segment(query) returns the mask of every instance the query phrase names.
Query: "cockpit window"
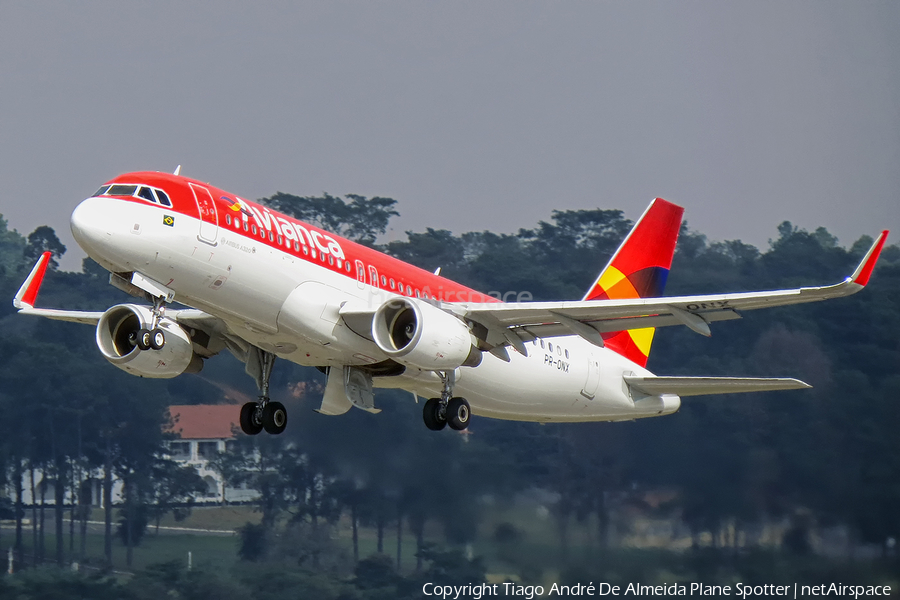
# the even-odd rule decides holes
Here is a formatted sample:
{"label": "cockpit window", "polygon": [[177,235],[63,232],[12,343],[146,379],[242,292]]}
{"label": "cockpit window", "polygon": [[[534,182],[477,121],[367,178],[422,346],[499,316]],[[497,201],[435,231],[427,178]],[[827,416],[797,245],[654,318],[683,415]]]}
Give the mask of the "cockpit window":
{"label": "cockpit window", "polygon": [[141,187],[138,193],[138,196],[147,200],[151,202],[156,203],[156,199],[153,194],[153,192],[150,188],[146,187]]}
{"label": "cockpit window", "polygon": [[160,189],[154,188],[146,186],[119,184],[102,186],[93,196],[109,195],[120,196],[136,196],[153,203],[158,203],[167,207],[171,207],[172,203],[167,194]]}
{"label": "cockpit window", "polygon": [[133,196],[138,186],[132,185],[111,185],[107,192],[108,195],[125,196]]}

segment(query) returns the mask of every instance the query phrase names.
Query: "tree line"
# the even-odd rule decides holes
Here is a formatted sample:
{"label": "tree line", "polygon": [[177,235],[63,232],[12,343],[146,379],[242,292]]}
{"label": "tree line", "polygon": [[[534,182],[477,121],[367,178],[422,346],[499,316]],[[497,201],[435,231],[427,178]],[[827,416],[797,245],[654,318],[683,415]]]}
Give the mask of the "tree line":
{"label": "tree line", "polygon": [[[375,399],[384,412],[376,416],[357,410],[339,418],[312,414],[324,381],[319,372],[279,362],[271,383],[296,415],[284,436],[238,437],[233,451],[214,459],[225,480],[259,489],[261,522],[242,529],[241,558],[249,563],[289,562],[312,571],[348,575],[368,559],[359,552],[358,533],[361,527],[375,532],[380,574],[412,552],[421,573],[442,561],[470,565],[471,561],[444,556],[434,563],[428,532],[439,530],[444,544],[457,549],[478,540],[505,549],[507,560],[526,570],[533,568],[511,543],[523,534],[511,523],[479,539],[479,522],[486,497],[503,503],[529,488],[549,492],[561,556],[567,556],[571,528],[593,524],[598,549],[616,547],[624,509],[631,506],[684,524],[699,547],[705,534],[718,546],[756,545],[760,523],[788,521],[784,547],[798,554],[809,553],[815,532],[830,525],[844,525],[858,542],[880,544],[887,554],[890,539],[900,537],[900,447],[893,441],[900,424],[900,247],[887,247],[868,289],[850,298],[748,314],[743,320],[716,324],[710,340],[676,327],[658,329],[648,367],[658,374],[795,376],[814,384],[814,390],[688,400],[677,415],[626,423],[540,425],[477,419],[468,435],[435,435],[422,427],[420,410],[407,393],[379,391]],[[84,484],[91,473],[103,473],[103,494],[109,499],[112,474],[125,483],[119,532],[130,554],[148,522],[188,499],[199,483],[163,457],[168,405],[217,402],[222,396],[211,380],[254,394],[253,384],[232,357],[214,357],[202,373],[160,382],[133,378],[107,364],[93,345],[93,334],[83,326],[15,316],[9,303],[0,306],[0,410],[0,482],[13,485],[7,504],[17,522],[11,545],[23,548],[25,510],[18,484],[41,472],[55,495],[46,502],[62,507],[65,490],[75,490],[69,510],[67,551],[63,511],[54,511],[55,559],[60,563],[84,553],[85,525],[91,511]],[[552,211],[550,220],[512,234],[425,229],[379,247],[377,240],[397,211],[394,199],[357,196],[299,197],[278,193],[263,203],[347,236],[482,291],[530,291],[535,300],[580,299],[633,224],[618,210]],[[824,227],[808,232],[784,221],[765,250],[737,241],[713,242],[684,224],[666,291],[667,295],[767,289],[837,282],[850,273],[872,241],[867,235],[844,247]],[[87,258],[82,273],[62,272],[52,264],[39,302],[46,306],[99,310],[130,299],[106,284],[106,273]],[[66,250],[49,227],[22,237],[0,218],[0,295],[11,299],[37,255],[48,249],[57,259]],[[342,517],[351,523],[353,556],[341,562],[330,533]],[[52,554],[43,545],[42,491],[38,485],[31,528],[33,555]],[[111,562],[114,511],[106,511],[105,556]],[[645,503],[648,491],[667,490],[670,500],[654,507]],[[407,531],[417,542],[413,551],[402,547]]]}

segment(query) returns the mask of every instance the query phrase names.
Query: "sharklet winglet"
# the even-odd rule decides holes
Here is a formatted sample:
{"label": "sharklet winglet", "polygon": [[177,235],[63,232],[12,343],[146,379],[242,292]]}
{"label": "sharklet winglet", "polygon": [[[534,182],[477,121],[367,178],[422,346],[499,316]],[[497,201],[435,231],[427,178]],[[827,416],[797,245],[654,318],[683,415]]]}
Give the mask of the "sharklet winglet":
{"label": "sharklet winglet", "polygon": [[851,282],[861,286],[866,286],[877,262],[886,240],[889,233],[889,230],[884,230],[875,241],[849,279]]}
{"label": "sharklet winglet", "polygon": [[51,253],[48,251],[43,253],[18,291],[13,300],[14,307],[18,309],[29,308],[33,308],[50,260]]}

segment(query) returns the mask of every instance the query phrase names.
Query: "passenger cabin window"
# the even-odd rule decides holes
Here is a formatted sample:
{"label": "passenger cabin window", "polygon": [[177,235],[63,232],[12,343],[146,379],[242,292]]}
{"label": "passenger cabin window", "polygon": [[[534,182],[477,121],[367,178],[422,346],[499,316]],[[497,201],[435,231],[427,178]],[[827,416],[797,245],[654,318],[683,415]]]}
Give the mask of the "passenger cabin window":
{"label": "passenger cabin window", "polygon": [[231,216],[228,214],[226,214],[226,219],[225,217],[226,223],[226,224],[230,226],[232,223]]}

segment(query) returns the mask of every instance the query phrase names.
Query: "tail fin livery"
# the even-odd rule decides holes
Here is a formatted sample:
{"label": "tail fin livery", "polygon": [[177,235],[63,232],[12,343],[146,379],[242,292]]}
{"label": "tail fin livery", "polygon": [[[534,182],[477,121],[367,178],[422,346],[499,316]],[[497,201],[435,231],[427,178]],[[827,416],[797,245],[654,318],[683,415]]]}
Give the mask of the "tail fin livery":
{"label": "tail fin livery", "polygon": [[[661,198],[656,198],[642,215],[583,300],[624,299],[657,297],[662,295],[673,257],[684,209]],[[655,328],[643,328],[602,334],[608,348],[642,366],[646,366]]]}

